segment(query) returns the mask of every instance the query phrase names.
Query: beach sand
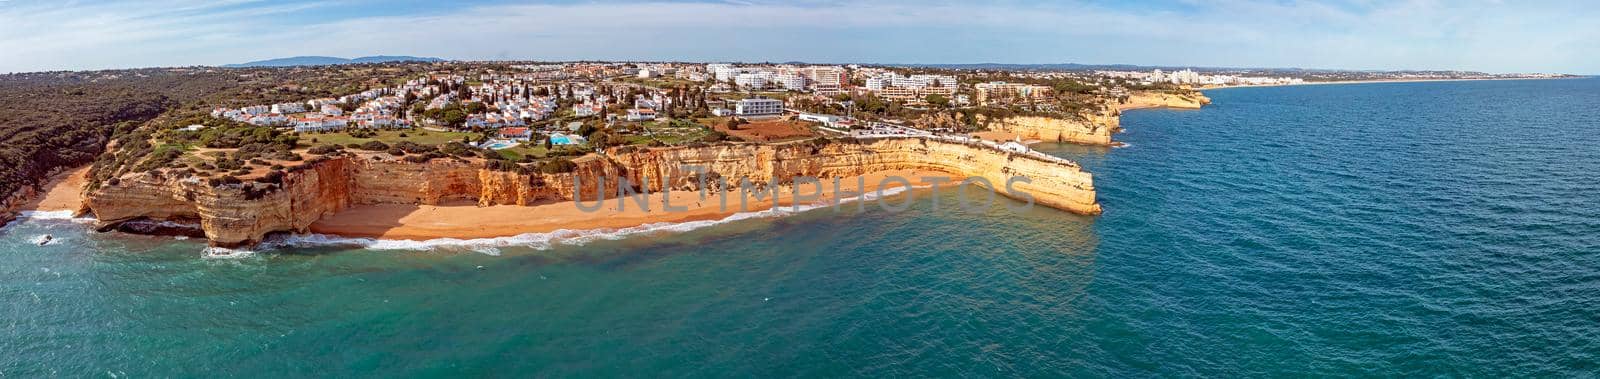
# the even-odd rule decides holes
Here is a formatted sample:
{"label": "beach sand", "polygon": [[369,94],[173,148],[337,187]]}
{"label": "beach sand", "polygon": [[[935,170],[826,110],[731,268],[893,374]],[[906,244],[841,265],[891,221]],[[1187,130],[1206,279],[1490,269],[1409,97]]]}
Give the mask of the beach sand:
{"label": "beach sand", "polygon": [[44,187],[44,192],[20,208],[25,211],[71,211],[76,212],[83,209],[82,191],[85,185],[90,166],[86,165],[65,171],[51,177]]}
{"label": "beach sand", "polygon": [[[618,199],[607,199],[601,209],[586,212],[571,200],[531,206],[504,205],[481,207],[474,203],[441,205],[360,205],[321,219],[311,225],[310,230],[315,233],[344,236],[407,240],[423,240],[439,238],[457,238],[466,239],[504,237],[561,230],[617,229],[657,223],[677,223],[726,218],[736,213],[762,211],[772,207],[772,198],[761,201],[750,198],[747,208],[740,210],[740,194],[737,190],[726,193],[727,205],[723,208],[721,194],[709,192],[704,200],[694,191],[671,191],[670,205],[676,209],[668,212],[663,208],[664,194],[654,193],[649,196],[650,211],[643,210],[632,198],[626,199],[619,210]],[[876,192],[879,184],[887,177],[902,177],[919,187],[931,186],[923,177],[950,178],[941,187],[954,187],[963,177],[943,172],[922,170],[893,170],[840,179],[840,198],[855,197],[859,180],[865,180],[867,192]],[[831,179],[821,179],[823,196],[817,200],[802,199],[802,203],[817,204],[830,203],[835,195]],[[785,207],[796,205],[792,189],[786,186],[779,189],[778,204]],[[811,185],[800,187],[801,198],[818,192]],[[902,188],[904,183],[896,181],[883,186],[886,192]],[[593,199],[582,203],[588,207],[595,207]]]}

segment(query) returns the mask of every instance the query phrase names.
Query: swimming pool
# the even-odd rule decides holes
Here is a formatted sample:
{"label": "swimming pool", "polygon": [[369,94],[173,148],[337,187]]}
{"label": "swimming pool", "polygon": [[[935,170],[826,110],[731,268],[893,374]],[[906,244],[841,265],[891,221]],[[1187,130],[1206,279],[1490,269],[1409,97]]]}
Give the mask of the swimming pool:
{"label": "swimming pool", "polygon": [[550,139],[552,144],[559,145],[565,145],[572,144],[571,140],[566,136],[551,136]]}
{"label": "swimming pool", "polygon": [[494,150],[499,150],[514,147],[518,145],[518,143],[510,141],[494,141],[484,147]]}

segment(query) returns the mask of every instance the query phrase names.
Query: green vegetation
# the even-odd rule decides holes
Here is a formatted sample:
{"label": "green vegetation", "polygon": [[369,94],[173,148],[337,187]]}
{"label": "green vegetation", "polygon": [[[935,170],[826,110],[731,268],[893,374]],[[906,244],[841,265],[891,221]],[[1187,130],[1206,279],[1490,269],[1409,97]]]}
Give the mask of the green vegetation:
{"label": "green vegetation", "polygon": [[[264,135],[252,129],[197,120],[213,108],[268,104],[336,96],[365,90],[367,81],[414,77],[424,72],[425,65],[393,64],[354,67],[217,69],[172,68],[71,72],[55,72],[0,75],[0,128],[0,197],[5,197],[25,186],[36,185],[54,169],[94,162],[89,185],[95,188],[124,173],[172,168],[196,162],[183,154],[193,148],[212,144],[220,146],[280,145],[293,136],[268,133]],[[179,135],[174,129],[198,123],[216,131]],[[111,140],[119,141],[116,152],[97,157]],[[179,175],[193,175],[186,170]]]}
{"label": "green vegetation", "polygon": [[[16,74],[0,76],[0,140],[0,199],[4,199],[23,187],[37,185],[57,167],[81,165],[92,161],[114,136],[130,132],[143,122],[154,118],[175,105],[175,101],[158,91],[164,85],[172,85],[171,81],[153,79],[117,82],[113,81],[95,82],[92,76],[43,74]],[[153,147],[141,146],[146,154],[153,152]]]}
{"label": "green vegetation", "polygon": [[550,152],[547,148],[541,145],[528,142],[511,148],[496,150],[500,156],[508,160],[517,161],[523,161],[545,157]]}
{"label": "green vegetation", "polygon": [[378,141],[390,144],[407,141],[422,145],[438,145],[449,142],[458,142],[466,138],[476,139],[482,136],[476,133],[462,132],[447,132],[423,130],[384,130],[372,131],[365,134],[359,133],[353,135],[349,132],[315,133],[302,134],[301,139],[307,141],[316,140],[312,145],[331,144],[339,145],[362,144],[371,141]]}
{"label": "green vegetation", "polygon": [[694,120],[682,119],[674,119],[670,121],[661,121],[644,124],[634,134],[630,134],[623,137],[627,145],[670,146],[682,145],[702,140],[710,133],[714,133],[710,128]]}

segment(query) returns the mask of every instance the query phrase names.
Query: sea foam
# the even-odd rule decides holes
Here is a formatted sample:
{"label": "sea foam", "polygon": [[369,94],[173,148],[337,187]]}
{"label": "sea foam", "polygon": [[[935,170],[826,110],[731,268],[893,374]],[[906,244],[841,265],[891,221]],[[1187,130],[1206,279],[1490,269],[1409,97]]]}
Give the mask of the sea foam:
{"label": "sea foam", "polygon": [[[443,238],[424,240],[401,240],[349,237],[313,233],[275,236],[261,243],[260,247],[268,249],[322,247],[330,246],[363,248],[373,250],[399,250],[426,251],[447,248],[458,248],[489,255],[499,255],[501,247],[520,247],[545,250],[561,245],[581,246],[594,241],[619,240],[630,236],[660,233],[680,233],[743,220],[779,217],[832,206],[831,202],[806,205],[776,207],[760,211],[734,213],[721,219],[680,222],[659,222],[624,228],[610,228],[579,230],[563,229],[548,232],[519,234],[515,236],[471,239]],[[881,194],[875,192],[840,199],[841,204],[875,199],[905,192],[909,188],[897,187],[883,190]]]}
{"label": "sea foam", "polygon": [[57,211],[25,211],[19,212],[18,219],[45,220],[65,220],[80,223],[92,223],[98,220],[92,217],[74,217],[75,212],[68,210],[61,210]]}

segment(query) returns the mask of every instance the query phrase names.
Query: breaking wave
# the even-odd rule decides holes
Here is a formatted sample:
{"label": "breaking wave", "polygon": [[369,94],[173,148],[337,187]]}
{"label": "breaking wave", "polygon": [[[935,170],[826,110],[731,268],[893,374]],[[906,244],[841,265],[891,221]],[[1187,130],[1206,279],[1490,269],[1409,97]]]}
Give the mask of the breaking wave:
{"label": "breaking wave", "polygon": [[98,220],[92,217],[74,217],[75,212],[68,210],[60,210],[58,211],[23,211],[18,213],[18,219],[45,220],[65,220],[80,223],[92,223]]}
{"label": "breaking wave", "polygon": [[[259,246],[266,249],[324,247],[328,246],[355,247],[376,250],[403,250],[424,251],[445,248],[458,248],[490,255],[499,255],[501,247],[519,247],[546,250],[558,245],[583,245],[594,241],[619,240],[630,236],[659,233],[680,233],[743,220],[778,217],[795,214],[821,208],[832,207],[831,203],[794,206],[782,206],[760,211],[734,213],[721,219],[680,222],[660,222],[625,228],[611,228],[580,230],[563,229],[549,232],[520,234],[515,236],[471,239],[443,238],[424,240],[402,240],[350,237],[322,234],[300,234],[275,236],[262,242]],[[839,199],[841,204],[887,197],[906,192],[907,187],[885,188],[880,196],[877,192]]]}

